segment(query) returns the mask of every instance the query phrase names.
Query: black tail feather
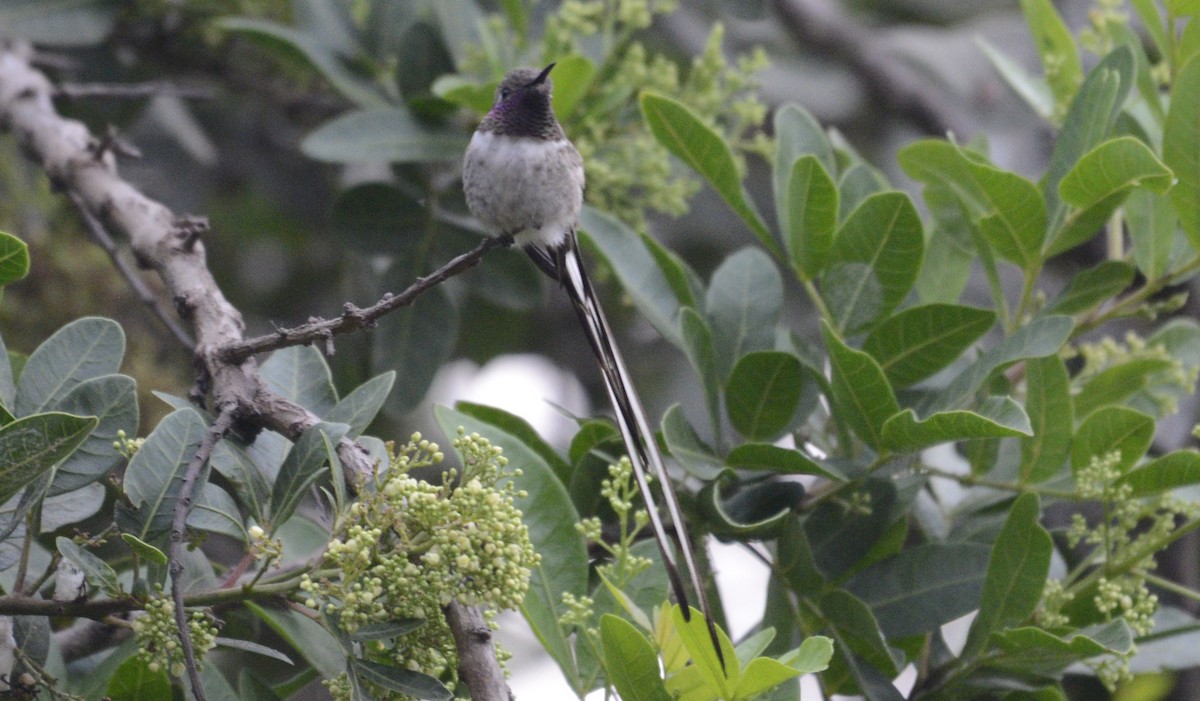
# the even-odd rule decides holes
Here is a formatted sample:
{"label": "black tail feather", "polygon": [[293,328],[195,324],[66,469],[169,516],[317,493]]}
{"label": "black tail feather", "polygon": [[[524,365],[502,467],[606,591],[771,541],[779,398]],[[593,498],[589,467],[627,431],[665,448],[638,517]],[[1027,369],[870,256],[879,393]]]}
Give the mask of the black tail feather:
{"label": "black tail feather", "polygon": [[563,245],[551,251],[535,246],[526,247],[526,251],[541,270],[560,284],[568,294],[600,367],[634,471],[635,480],[646,503],[653,533],[664,560],[673,592],[686,620],[690,620],[689,598],[681,577],[675,553],[646,478],[649,472],[659,480],[668,513],[676,529],[679,547],[690,584],[695,591],[719,660],[724,668],[724,660],[714,620],[698,570],[677,499],[645,413],[579,256],[577,239],[572,231]]}

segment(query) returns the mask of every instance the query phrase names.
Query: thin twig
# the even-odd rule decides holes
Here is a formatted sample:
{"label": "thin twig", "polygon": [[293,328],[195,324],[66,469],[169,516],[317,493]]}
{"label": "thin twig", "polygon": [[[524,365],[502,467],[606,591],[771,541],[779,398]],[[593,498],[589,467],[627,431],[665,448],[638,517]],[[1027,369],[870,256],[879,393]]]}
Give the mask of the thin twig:
{"label": "thin twig", "polygon": [[92,98],[136,99],[159,96],[169,96],[190,99],[213,99],[216,94],[212,89],[195,86],[179,86],[166,81],[151,81],[139,83],[63,83],[56,86],[53,93],[55,97],[63,97],[71,99]]}
{"label": "thin twig", "polygon": [[186,469],[174,507],[168,554],[175,622],[178,629],[184,660],[195,701],[206,701],[196,662],[185,606],[182,577],[183,571],[182,553],[187,516],[193,501],[193,494],[201,472],[208,460],[216,444],[231,428],[236,412],[236,405],[223,407],[208,431]]}
{"label": "thin twig", "polygon": [[379,318],[392,311],[412,303],[421,294],[452,277],[478,264],[484,254],[495,247],[512,245],[512,237],[483,238],[475,248],[454,258],[427,276],[419,278],[405,290],[395,295],[387,294],[378,302],[366,308],[359,308],[347,302],[341,316],[334,319],[316,319],[293,328],[282,328],[271,334],[227,344],[217,351],[217,357],[224,362],[236,365],[253,355],[287,347],[324,341],[335,335],[373,326]]}
{"label": "thin twig", "polygon": [[85,226],[93,240],[104,250],[118,271],[126,280],[141,302],[146,305],[180,343],[190,351],[194,348],[195,344],[191,336],[179,323],[169,311],[164,308],[154,294],[138,274],[119,254],[116,244],[104,226],[86,205],[79,194],[73,190],[68,191],[68,195],[83,219]]}

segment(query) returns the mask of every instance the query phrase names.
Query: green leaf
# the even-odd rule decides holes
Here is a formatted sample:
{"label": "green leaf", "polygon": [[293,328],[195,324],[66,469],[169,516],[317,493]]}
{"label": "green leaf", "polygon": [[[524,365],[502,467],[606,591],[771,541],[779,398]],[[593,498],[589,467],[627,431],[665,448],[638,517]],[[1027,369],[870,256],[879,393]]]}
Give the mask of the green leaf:
{"label": "green leaf", "polygon": [[891,189],[886,177],[878,170],[863,162],[856,161],[842,172],[837,184],[838,194],[838,218],[844,220],[867,199],[871,196]]}
{"label": "green leaf", "polygon": [[677,347],[682,347],[679,331],[676,326],[676,318],[679,312],[679,303],[670,283],[645,244],[632,229],[614,217],[586,206],[581,213],[582,239],[591,242],[613,270],[625,291],[640,311],[661,335]]}
{"label": "green leaf", "polygon": [[217,636],[214,640],[216,645],[224,648],[240,650],[271,658],[285,663],[289,665],[295,665],[290,657],[282,652],[266,645],[246,640]]}
{"label": "green leaf", "polygon": [[[801,672],[776,660],[764,657],[758,657],[750,661],[743,671],[736,688],[734,698],[743,699],[748,699],[778,686],[788,680],[800,676]],[[832,646],[829,651],[832,655]]]}
{"label": "green leaf", "polygon": [[737,362],[726,384],[726,404],[731,423],[742,435],[752,440],[774,440],[786,431],[792,422],[799,404],[803,376],[799,359],[792,354],[776,351],[756,351],[743,356]]}
{"label": "green leaf", "polygon": [[822,636],[810,636],[804,640],[800,647],[780,657],[780,661],[795,669],[801,674],[812,674],[823,671],[827,668],[833,653],[833,643],[829,638]]}
{"label": "green leaf", "polygon": [[[800,158],[811,155],[816,157],[827,173],[837,172],[837,165],[831,143],[818,121],[799,104],[790,102],[779,107],[775,112],[773,119],[776,151],[773,165],[774,191],[777,207],[785,206],[788,183],[793,165]],[[782,230],[786,217],[781,214],[779,218]]]}
{"label": "green leaf", "polygon": [[[14,399],[16,390],[14,378],[14,368],[8,351],[2,338],[0,338],[0,408],[4,409],[3,413],[11,417],[11,413],[7,409],[14,406]],[[11,418],[0,423],[7,423]]]}
{"label": "green leaf", "polygon": [[713,534],[723,538],[727,537],[743,541],[752,540],[767,540],[776,538],[801,508],[806,491],[803,486],[795,482],[761,482],[749,485],[727,498],[721,492],[719,481],[714,480],[705,485],[697,496],[697,502]]}
{"label": "green leaf", "polygon": [[[7,233],[0,231],[0,288],[25,277],[29,269],[28,247],[23,241]],[[0,10],[1,15],[4,10]]]}
{"label": "green leaf", "polygon": [[393,185],[384,183],[367,183],[350,188],[338,194],[330,213],[330,233],[336,240],[361,253],[398,255],[403,253],[409,232],[420,230],[429,225],[430,211],[416,199]]}
{"label": "green leaf", "polygon": [[1064,102],[1073,96],[1083,78],[1083,70],[1075,39],[1050,0],[1021,0],[1021,6],[1038,51],[1051,88],[1057,100]]}
{"label": "green leaf", "polygon": [[1040,600],[1049,570],[1052,547],[1050,535],[1038,522],[1040,507],[1037,496],[1031,493],[1024,493],[1014,501],[1004,525],[996,539],[988,565],[979,613],[971,626],[962,657],[967,660],[982,652],[993,634],[1026,620],[1033,612]]}
{"label": "green leaf", "polygon": [[914,547],[874,564],[855,574],[845,585],[846,589],[870,607],[886,638],[893,639],[926,633],[977,608],[983,588],[986,569],[991,550],[987,545],[967,542],[930,543]]}
{"label": "green leaf", "polygon": [[0,504],[5,503],[28,485],[43,476],[51,473],[55,466],[74,451],[86,438],[99,423],[95,417],[83,417],[57,412],[33,414],[0,427]]}
{"label": "green leaf", "polygon": [[212,483],[206,483],[196,499],[193,508],[186,521],[187,526],[194,529],[225,535],[236,540],[245,540],[246,536],[241,515],[232,497],[223,489]]}
{"label": "green leaf", "polygon": [[133,553],[147,562],[160,565],[166,565],[168,562],[168,557],[162,550],[130,533],[122,533],[121,536]]}
{"label": "green leaf", "polygon": [[823,617],[828,623],[837,648],[842,655],[856,654],[872,666],[890,677],[898,673],[897,662],[885,640],[877,621],[868,606],[846,590],[834,590],[821,597],[819,607]]}
{"label": "green leaf", "polygon": [[287,455],[272,488],[268,521],[272,532],[288,520],[312,487],[324,472],[321,468],[327,463],[326,439],[335,444],[348,430],[348,425],[320,422],[305,430]]}
{"label": "green leaf", "polygon": [[1107,260],[1094,267],[1075,274],[1061,293],[1045,307],[1042,314],[1076,314],[1109,300],[1128,287],[1133,281],[1135,270],[1133,266],[1123,261]]}
{"label": "green leaf", "polygon": [[1070,317],[1058,315],[1036,318],[1018,329],[1010,336],[988,351],[956,376],[943,391],[932,395],[921,404],[920,411],[927,414],[964,406],[989,377],[997,370],[1019,360],[1042,357],[1058,353],[1069,337],[1074,325]]}
{"label": "green leaf", "polygon": [[838,232],[830,253],[830,267],[822,278],[822,294],[838,324],[838,332],[853,333],[894,309],[908,293],[916,279],[923,253],[924,236],[921,222],[908,195],[897,192],[883,192],[869,197],[851,213]]}
{"label": "green leaf", "polygon": [[329,367],[320,351],[312,346],[292,346],[276,351],[261,367],[260,373],[268,388],[285,398],[293,401],[323,418],[336,404],[337,398]]}
{"label": "green leaf", "polygon": [[262,620],[284,640],[324,678],[331,679],[346,671],[346,661],[340,644],[326,628],[311,618],[291,609],[271,607],[248,601],[243,605]]}
{"label": "green leaf", "polygon": [[[552,109],[561,121],[569,117],[581,98],[586,94],[597,72],[597,68],[592,60],[579,54],[568,54],[557,59],[552,76],[554,87],[552,98]],[[515,4],[519,0],[508,0],[509,3]]]}
{"label": "green leaf", "polygon": [[1122,363],[1108,367],[1088,379],[1074,397],[1074,411],[1076,417],[1085,417],[1100,407],[1125,402],[1149,386],[1153,379],[1173,369],[1176,365],[1173,359],[1148,357],[1130,359]]}
{"label": "green leaf", "polygon": [[13,410],[14,416],[24,416],[44,410],[62,398],[78,384],[91,378],[117,373],[124,354],[125,338],[121,327],[113,320],[96,317],[86,317],[65,325],[39,346],[29,357],[18,379]]}
{"label": "green leaf", "polygon": [[[148,542],[170,531],[175,506],[187,467],[194,457],[208,429],[198,413],[191,409],[181,409],[173,412],[163,419],[147,438],[127,466],[123,484],[133,510],[125,514],[133,520],[121,526],[122,530]],[[207,480],[207,465],[196,484],[198,491]],[[121,521],[122,509],[118,504],[118,520]]]}
{"label": "green leaf", "polygon": [[[254,520],[260,523],[265,519],[271,487],[267,477],[248,451],[227,437],[217,443],[210,458],[210,466],[222,476],[232,487],[239,502],[247,509]],[[277,459],[272,459],[272,478],[276,475],[289,448],[287,440],[278,434],[263,431],[256,439],[253,445],[261,450],[260,444],[277,443],[281,449]]]}
{"label": "green leaf", "polygon": [[6,0],[0,7],[0,35],[43,45],[70,47],[94,46],[104,41],[109,35],[123,11],[124,5],[117,0]]}
{"label": "green leaf", "polygon": [[69,538],[58,537],[55,542],[57,549],[62,556],[77,566],[109,596],[116,596],[120,594],[121,588],[115,571],[104,561],[81,547]]}
{"label": "green leaf", "polygon": [[812,280],[824,267],[827,262],[837,226],[839,207],[839,194],[835,183],[816,156],[806,155],[795,161],[789,177],[784,195],[781,222],[785,242],[796,270],[804,280]]}
{"label": "green leaf", "polygon": [[826,322],[822,320],[822,333],[830,357],[832,397],[840,411],[834,414],[847,423],[863,441],[874,448],[879,448],[883,441],[882,433],[885,422],[900,411],[894,392],[881,368],[869,354],[847,347]]}
{"label": "green leaf", "polygon": [[774,348],[776,326],[782,305],[782,281],[777,268],[769,257],[758,248],[744,248],[726,258],[713,274],[707,293],[705,303],[707,318],[711,329],[719,377],[726,378],[737,361],[746,353]]}
{"label": "green leaf", "polygon": [[371,337],[370,366],[374,371],[397,370],[397,384],[385,402],[388,411],[394,414],[402,414],[415,408],[424,397],[437,371],[449,357],[458,334],[459,312],[444,286],[438,286],[421,295],[412,305],[385,316]]}
{"label": "green leaf", "polygon": [[693,308],[685,307],[680,309],[679,326],[685,354],[699,378],[704,391],[707,406],[714,433],[720,434],[720,381],[718,377],[712,331],[703,316]]}
{"label": "green leaf", "polygon": [[101,478],[121,462],[123,458],[112,445],[122,430],[128,438],[136,435],[139,417],[135,380],[123,375],[107,375],[81,382],[54,405],[55,410],[82,416],[95,416],[99,423],[78,448],[57,469],[49,495],[60,494],[76,490]]}
{"label": "green leaf", "polygon": [[1090,208],[1103,200],[1136,187],[1142,187],[1163,195],[1171,185],[1172,173],[1144,143],[1132,137],[1124,136],[1101,143],[1082,157],[1060,182],[1059,191],[1062,201],[1082,209]]}
{"label": "green leaf", "polygon": [[870,504],[861,511],[852,513],[840,505],[824,501],[810,511],[803,524],[811,548],[813,561],[825,578],[836,579],[855,567],[862,567],[864,558],[879,544],[895,523],[897,504],[897,487],[889,480],[872,478],[860,482],[856,491]]}
{"label": "green leaf", "polygon": [[1129,484],[1134,488],[1133,497],[1154,496],[1184,486],[1200,483],[1200,452],[1193,450],[1180,450],[1153,460],[1127,473],[1118,480],[1118,484]]}
{"label": "green leaf", "polygon": [[50,533],[68,525],[75,524],[90,518],[99,512],[104,507],[105,488],[98,483],[92,483],[73,491],[46,497],[41,503],[41,529],[43,533]]}
{"label": "green leaf", "polygon": [[1133,637],[1126,620],[1119,618],[1111,622],[1067,633],[1062,637],[1037,627],[1023,627],[997,633],[994,639],[999,653],[988,664],[1002,670],[1011,670],[1021,674],[1057,675],[1071,664],[1103,655],[1127,653],[1132,647]]}
{"label": "green leaf", "polygon": [[404,618],[365,625],[349,634],[350,639],[356,641],[365,641],[386,640],[400,636],[416,630],[428,623],[426,618]]}
{"label": "green leaf", "polygon": [[1000,256],[1025,270],[1031,270],[1041,263],[1041,248],[1046,232],[1046,203],[1035,185],[1022,176],[979,161],[979,156],[967,152],[953,143],[929,140],[905,147],[898,156],[902,168],[912,177],[923,182],[948,188],[963,203],[985,240]]}
{"label": "green leaf", "polygon": [[[1141,272],[1150,280],[1160,279],[1169,268],[1172,261],[1172,249],[1177,237],[1178,220],[1169,198],[1144,189],[1135,189],[1126,200],[1124,207],[1128,233],[1132,244],[1134,261]],[[1200,21],[1194,24],[1200,28]]]}
{"label": "green leaf", "polygon": [[148,660],[140,656],[132,656],[122,662],[113,674],[105,690],[105,697],[115,701],[142,701],[146,699],[167,699],[172,697],[171,683],[166,669],[160,666],[156,671],[150,671]]}
{"label": "green leaf", "polygon": [[711,447],[703,443],[686,418],[680,404],[676,403],[667,409],[662,421],[662,434],[672,457],[679,461],[687,472],[703,480],[714,480],[724,472],[724,464],[721,458],[715,454]]}
{"label": "green leaf", "polygon": [[542,559],[531,575],[530,588],[520,609],[543,647],[559,665],[573,686],[578,686],[575,659],[565,633],[557,621],[563,613],[562,594],[568,592],[579,598],[587,593],[588,559],[583,540],[574,527],[579,517],[565,488],[539,454],[502,429],[460,412],[438,406],[434,413],[445,435],[455,435],[460,425],[467,433],[478,432],[503,449],[511,464],[520,466],[522,474],[514,479],[515,486],[528,495],[515,501],[521,511],[533,544]]}
{"label": "green leaf", "polygon": [[1196,126],[1200,121],[1200,56],[1194,56],[1181,67],[1172,85],[1171,103],[1164,126],[1163,145],[1163,160],[1174,173],[1177,181],[1168,193],[1173,204],[1181,225],[1193,247],[1200,248],[1200,131]]}
{"label": "green leaf", "polygon": [[745,191],[731,149],[718,133],[706,125],[688,107],[668,97],[651,92],[643,92],[640,97],[641,110],[651,131],[660,143],[705,179],[753,231],[767,250],[778,257],[782,257],[780,249]]}
{"label": "green leaf", "polygon": [[325,420],[331,423],[343,423],[349,426],[347,437],[355,438],[362,434],[374,419],[385,402],[397,377],[393,370],[374,377],[355,388],[326,413]]}
{"label": "green leaf", "polygon": [[392,106],[388,107],[374,107],[346,114],[327,122],[310,133],[300,144],[302,152],[315,160],[331,163],[348,163],[358,161],[383,161],[399,163],[448,161],[460,161],[468,143],[467,136],[463,132],[431,125],[414,118],[405,107]]}
{"label": "green leaf", "polygon": [[1120,452],[1120,457],[1115,466],[1119,473],[1125,473],[1146,453],[1153,439],[1155,424],[1153,418],[1138,411],[1120,406],[1107,406],[1097,410],[1086,418],[1075,433],[1071,451],[1071,466],[1074,473],[1088,466],[1092,458],[1102,458],[1110,452]]}
{"label": "green leaf", "polygon": [[1061,358],[1055,355],[1028,361],[1026,365],[1026,408],[1034,436],[1021,439],[1021,460],[1020,475],[1023,483],[1036,483],[1045,481],[1055,476],[1065,463],[1070,452],[1074,415],[1067,370]]}
{"label": "green leaf", "polygon": [[600,635],[608,681],[613,685],[623,701],[670,701],[670,696],[663,685],[659,672],[659,661],[655,650],[648,639],[630,623],[612,614],[604,614],[600,620]]}
{"label": "green leaf", "polygon": [[1159,55],[1165,56],[1170,54],[1171,46],[1168,42],[1161,13],[1155,0],[1131,0],[1131,4],[1141,21],[1141,26],[1152,39]]}
{"label": "green leaf", "polygon": [[357,658],[350,658],[352,669],[360,678],[385,689],[421,699],[428,699],[432,701],[450,701],[455,695],[435,678],[423,673],[403,668],[390,666]]}
{"label": "green leaf", "polygon": [[760,443],[746,443],[736,447],[730,451],[726,459],[726,464],[732,468],[774,472],[778,474],[803,474],[814,475],[840,482],[847,481],[847,477],[831,465],[821,466],[799,450],[780,447],[772,444]]}
{"label": "green leaf", "polygon": [[902,387],[927,378],[956,360],[976,341],[994,325],[996,314],[990,310],[947,304],[932,304],[906,309],[873,328],[863,343],[863,350],[875,358],[893,386]]}
{"label": "green leaf", "polygon": [[913,409],[906,409],[886,421],[882,428],[882,445],[889,450],[911,452],[942,443],[974,439],[1030,436],[1032,432],[1029,418],[1019,404],[1008,397],[988,397],[974,411],[956,410],[938,412],[918,421]]}
{"label": "green leaf", "polygon": [[1042,189],[1048,214],[1048,249],[1053,250],[1067,214],[1067,204],[1059,199],[1059,184],[1085,154],[1101,143],[1109,134],[1123,103],[1133,87],[1135,64],[1133,53],[1129,47],[1123,46],[1114,50],[1101,60],[1086,77],[1069,108],[1051,156],[1049,168],[1042,182]]}
{"label": "green leaf", "polygon": [[703,615],[695,609],[690,609],[690,620],[684,620],[682,609],[677,605],[672,605],[670,613],[675,629],[705,684],[709,689],[717,691],[718,698],[735,698],[732,693],[739,681],[741,672],[734,647],[723,630],[718,627],[717,632],[724,665],[719,659]]}

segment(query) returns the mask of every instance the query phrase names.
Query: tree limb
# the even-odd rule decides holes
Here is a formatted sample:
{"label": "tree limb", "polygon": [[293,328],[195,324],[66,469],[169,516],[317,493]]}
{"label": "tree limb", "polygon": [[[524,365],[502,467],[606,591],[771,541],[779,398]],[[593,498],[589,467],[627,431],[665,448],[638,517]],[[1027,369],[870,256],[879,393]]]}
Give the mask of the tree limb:
{"label": "tree limb", "polygon": [[479,608],[452,602],[443,609],[459,653],[459,676],[468,686],[473,701],[509,701],[514,698],[506,683],[495,654],[491,631]]}

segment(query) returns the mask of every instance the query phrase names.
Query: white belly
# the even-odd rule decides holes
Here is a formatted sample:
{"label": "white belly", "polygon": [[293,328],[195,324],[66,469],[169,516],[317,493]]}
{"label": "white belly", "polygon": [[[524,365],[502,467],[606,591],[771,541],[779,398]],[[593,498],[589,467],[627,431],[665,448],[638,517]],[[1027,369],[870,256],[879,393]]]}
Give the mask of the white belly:
{"label": "white belly", "polygon": [[492,235],[514,235],[519,245],[557,246],[577,225],[584,181],[581,158],[572,144],[564,139],[552,141],[496,135],[490,132],[475,132],[466,153],[463,177],[468,209]]}

